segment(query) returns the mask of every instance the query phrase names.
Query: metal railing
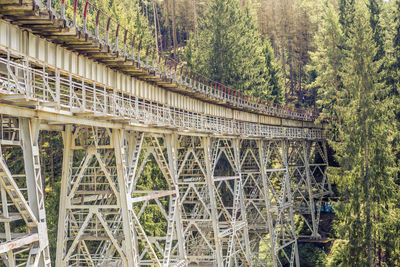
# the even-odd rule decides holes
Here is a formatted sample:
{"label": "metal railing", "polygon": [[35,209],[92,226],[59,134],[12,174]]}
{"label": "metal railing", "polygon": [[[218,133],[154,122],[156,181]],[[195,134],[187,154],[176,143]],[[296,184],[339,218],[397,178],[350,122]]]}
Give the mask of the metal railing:
{"label": "metal railing", "polygon": [[257,98],[250,96],[212,80],[194,71],[173,59],[162,55],[153,47],[147,44],[138,36],[133,33],[119,24],[117,20],[87,0],[67,0],[55,1],[47,0],[43,6],[58,18],[66,21],[67,27],[74,27],[88,38],[98,43],[103,47],[107,47],[116,57],[123,57],[128,61],[132,61],[136,63],[138,67],[148,71],[152,74],[157,75],[163,78],[184,86],[209,98],[229,104],[259,112],[268,115],[284,117],[296,119],[313,121],[318,115],[317,111],[296,108],[283,105],[279,105]]}
{"label": "metal railing", "polygon": [[[61,72],[45,63],[26,56],[18,62],[8,53],[6,58],[0,58],[0,70],[8,70],[0,72],[0,93],[23,98],[27,101],[34,101],[36,106],[45,106],[49,108],[53,108],[55,113],[62,110],[77,114],[82,113],[95,119],[111,119],[133,124],[150,125],[160,127],[224,135],[237,135],[272,138],[324,139],[324,131],[316,128],[305,128],[273,126],[212,116],[179,109],[131,96],[117,90],[70,73]],[[8,98],[9,102],[14,98]]]}

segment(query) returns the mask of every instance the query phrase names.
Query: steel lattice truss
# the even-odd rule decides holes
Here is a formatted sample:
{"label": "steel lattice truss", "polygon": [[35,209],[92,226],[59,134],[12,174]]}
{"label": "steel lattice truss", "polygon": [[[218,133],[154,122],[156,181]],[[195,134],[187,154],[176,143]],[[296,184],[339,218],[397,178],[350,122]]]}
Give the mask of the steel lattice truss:
{"label": "steel lattice truss", "polygon": [[[265,266],[272,263],[277,267],[285,264],[298,265],[297,239],[299,235],[295,232],[294,215],[299,214],[309,229],[300,235],[318,238],[319,209],[322,199],[330,193],[330,186],[325,174],[327,163],[325,143],[321,141],[297,140],[273,140],[146,133],[104,128],[67,125],[63,131],[64,149],[57,250],[57,266],[183,266],[194,264],[201,266]],[[0,246],[3,260],[11,267],[27,261],[33,266],[50,265],[44,210],[42,197],[43,183],[39,182],[29,186],[34,192],[25,192],[26,183],[40,180],[40,167],[37,157],[37,126],[34,120],[22,119],[2,116],[1,142],[6,151],[20,149],[24,155],[25,175],[11,172],[4,157],[7,153],[3,151],[1,160],[2,242]],[[151,215],[160,215],[159,227],[154,228],[146,222],[145,217]],[[19,233],[14,226],[17,222],[26,224],[25,230]],[[6,244],[13,244],[13,248],[5,251]],[[149,178],[157,180],[158,184],[152,184]],[[262,245],[267,251],[259,252]],[[149,167],[154,168],[149,176]],[[159,174],[153,178],[154,171]]]}

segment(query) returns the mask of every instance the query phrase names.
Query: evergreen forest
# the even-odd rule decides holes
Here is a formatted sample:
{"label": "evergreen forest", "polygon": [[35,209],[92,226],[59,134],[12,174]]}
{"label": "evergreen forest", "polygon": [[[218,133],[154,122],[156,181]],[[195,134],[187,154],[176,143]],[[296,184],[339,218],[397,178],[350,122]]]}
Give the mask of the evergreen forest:
{"label": "evergreen forest", "polygon": [[[330,129],[328,142],[329,160],[328,176],[331,181],[334,194],[329,200],[330,212],[322,212],[320,225],[323,242],[298,242],[301,266],[400,266],[400,122],[400,0],[124,0],[96,0],[96,5],[117,19],[121,25],[135,33],[148,44],[154,45],[159,52],[178,61],[182,62],[204,76],[249,95],[279,104],[286,104],[293,107],[314,109],[319,112],[318,122],[326,123]],[[40,136],[42,174],[45,178],[47,217],[52,254],[55,256],[62,158],[62,138],[60,133],[47,132]],[[153,177],[161,176],[160,170],[147,167],[143,174],[151,184],[139,185],[145,188],[151,188],[159,181]],[[146,226],[155,233],[162,230],[154,213],[146,215]],[[296,223],[297,232],[302,231],[302,224]],[[18,159],[20,155],[9,155]],[[18,160],[13,163],[18,166]]]}

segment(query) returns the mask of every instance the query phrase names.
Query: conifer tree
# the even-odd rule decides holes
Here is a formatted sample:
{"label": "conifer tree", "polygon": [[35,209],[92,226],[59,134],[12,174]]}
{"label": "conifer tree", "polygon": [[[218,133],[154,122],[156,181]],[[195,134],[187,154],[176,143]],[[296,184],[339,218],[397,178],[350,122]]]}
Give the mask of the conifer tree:
{"label": "conifer tree", "polygon": [[384,48],[383,31],[382,27],[380,23],[381,18],[381,12],[382,6],[381,8],[382,3],[381,0],[369,0],[368,5],[368,7],[370,15],[370,20],[369,18],[371,28],[373,33],[373,38],[375,42],[377,49],[377,51],[374,59],[375,61],[379,60],[383,58],[385,54]]}
{"label": "conifer tree", "polygon": [[262,91],[261,94],[256,94],[256,96],[265,99],[272,101],[277,104],[282,104],[284,100],[283,91],[283,87],[281,82],[280,71],[279,65],[275,62],[274,53],[272,46],[267,38],[264,42],[264,46],[263,53],[265,57],[266,70],[265,71],[265,80],[268,86],[268,91],[266,90]]}
{"label": "conifer tree", "polygon": [[[395,211],[395,201],[398,188],[394,181],[395,173],[395,165],[392,144],[394,129],[394,122],[392,98],[388,97],[387,88],[380,83],[383,73],[379,72],[380,62],[375,59],[378,49],[374,40],[374,33],[371,27],[368,9],[364,1],[355,1],[353,5],[346,6],[351,10],[339,9],[339,20],[332,7],[328,9],[317,38],[318,42],[317,52],[313,56],[313,60],[319,75],[315,82],[320,88],[320,103],[325,114],[331,114],[336,118],[341,118],[342,124],[336,133],[339,137],[330,142],[337,155],[337,160],[340,165],[339,169],[330,169],[330,179],[336,183],[340,199],[335,206],[335,210],[338,220],[336,227],[338,237],[347,243],[340,249],[341,257],[340,262],[345,266],[372,266],[393,263],[398,256],[396,246],[396,232],[392,230],[398,225],[398,220],[388,219]],[[351,25],[339,23],[342,14],[347,14],[354,12],[353,21]],[[334,82],[335,78],[339,78],[339,86]],[[343,36],[340,29],[339,24],[343,29]],[[341,40],[346,37],[344,45]]]}
{"label": "conifer tree", "polygon": [[346,38],[350,36],[349,35],[350,26],[353,25],[354,19],[355,5],[355,1],[357,0],[339,0],[339,21],[342,27],[342,30]]}
{"label": "conifer tree", "polygon": [[319,97],[318,104],[322,108],[321,119],[332,118],[330,127],[332,131],[334,139],[338,138],[338,132],[341,123],[340,112],[339,108],[342,89],[342,76],[345,54],[343,50],[344,44],[344,35],[341,29],[339,21],[339,17],[331,2],[325,1],[326,6],[323,10],[322,20],[316,38],[317,50],[311,54],[312,62],[310,67],[315,71],[317,77],[309,87],[317,88]]}
{"label": "conifer tree", "polygon": [[393,66],[395,70],[399,71],[400,69],[400,0],[396,0],[395,5],[395,14],[394,19],[395,19],[394,23],[395,27],[395,34],[393,39],[393,43],[394,51],[393,50],[394,56],[394,62]]}
{"label": "conifer tree", "polygon": [[242,91],[252,95],[260,95],[264,96],[269,95],[268,88],[265,79],[265,70],[266,66],[261,37],[256,28],[251,13],[250,7],[247,3],[242,9],[238,0],[216,0],[209,2],[208,12],[205,14],[205,18],[200,22],[197,34],[192,41],[191,50],[187,54],[188,65],[194,68],[199,72],[213,80],[220,82],[228,86]]}

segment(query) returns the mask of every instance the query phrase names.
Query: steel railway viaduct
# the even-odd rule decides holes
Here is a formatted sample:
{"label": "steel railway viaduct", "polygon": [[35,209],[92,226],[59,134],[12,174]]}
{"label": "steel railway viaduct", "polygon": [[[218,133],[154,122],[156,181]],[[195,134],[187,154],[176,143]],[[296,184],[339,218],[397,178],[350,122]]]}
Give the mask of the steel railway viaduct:
{"label": "steel railway viaduct", "polygon": [[[0,221],[0,261],[2,266],[51,266],[51,261],[46,220],[45,184],[41,171],[38,138],[42,131],[61,131],[64,143],[57,241],[55,266],[265,266],[268,262],[274,266],[299,266],[297,238],[317,238],[321,203],[332,191],[326,177],[327,157],[324,128],[316,124],[314,112],[272,105],[244,95],[221,84],[209,80],[169,59],[159,55],[116,21],[87,1],[81,0],[46,2],[31,0],[0,0],[0,175],[1,194]],[[157,187],[150,187],[142,174],[148,166],[156,166],[165,181]],[[159,230],[148,229],[146,222],[154,212],[164,218],[158,222]],[[23,156],[20,168],[10,168],[10,152]],[[307,229],[296,233],[295,218]]]}

